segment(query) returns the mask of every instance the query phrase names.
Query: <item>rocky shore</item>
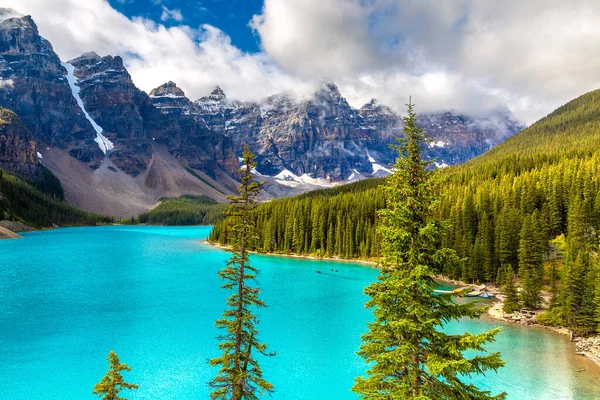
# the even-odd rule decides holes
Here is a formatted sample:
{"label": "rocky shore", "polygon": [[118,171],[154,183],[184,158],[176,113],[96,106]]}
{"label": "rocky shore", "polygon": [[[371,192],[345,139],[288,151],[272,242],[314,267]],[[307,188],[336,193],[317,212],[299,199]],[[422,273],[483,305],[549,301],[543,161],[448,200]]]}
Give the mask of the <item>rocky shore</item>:
{"label": "rocky shore", "polygon": [[586,337],[578,337],[574,335],[572,331],[565,327],[559,326],[549,326],[538,324],[536,320],[537,315],[544,312],[546,310],[523,310],[508,314],[504,313],[503,309],[504,301],[504,296],[500,294],[496,296],[496,300],[489,308],[487,314],[490,318],[507,322],[514,323],[526,326],[533,326],[546,329],[556,333],[569,336],[571,341],[575,343],[575,350],[577,354],[584,356],[590,359],[600,365],[600,336]]}
{"label": "rocky shore", "polygon": [[582,338],[577,338],[573,339],[576,343],[576,349],[577,353],[585,356],[600,364],[600,336],[596,336],[592,337]]}
{"label": "rocky shore", "polygon": [[0,239],[17,238],[22,237],[14,232],[27,232],[36,230],[27,225],[20,222],[15,221],[1,220],[0,223]]}

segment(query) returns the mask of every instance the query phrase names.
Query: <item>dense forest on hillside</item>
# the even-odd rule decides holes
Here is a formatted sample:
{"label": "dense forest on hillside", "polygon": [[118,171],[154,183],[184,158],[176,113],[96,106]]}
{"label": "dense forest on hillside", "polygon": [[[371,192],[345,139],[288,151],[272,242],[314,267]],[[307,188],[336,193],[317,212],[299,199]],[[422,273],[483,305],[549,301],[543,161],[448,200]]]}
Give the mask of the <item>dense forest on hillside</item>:
{"label": "dense forest on hillside", "polygon": [[0,169],[0,219],[12,219],[20,221],[37,228],[57,226],[93,225],[112,222],[111,218],[89,213],[73,208],[62,200],[62,188],[54,176],[48,170],[49,178],[41,180],[41,187],[46,193],[14,175],[8,173]]}
{"label": "dense forest on hillside", "polygon": [[219,219],[224,217],[226,209],[226,204],[222,204],[217,202],[213,199],[206,196],[196,196],[186,195],[176,198],[162,198],[160,204],[149,212],[142,214],[136,218],[122,222],[127,223],[140,223],[156,225],[212,225]]}
{"label": "dense forest on hillside", "polygon": [[[441,244],[456,250],[464,261],[439,272],[449,277],[472,282],[488,282],[505,283],[508,268],[517,274],[524,292],[531,295],[523,297],[524,305],[534,307],[540,304],[539,291],[544,284],[558,293],[553,299],[553,323],[563,323],[585,333],[596,328],[596,308],[600,306],[600,286],[594,254],[598,244],[597,233],[600,228],[600,91],[593,91],[573,100],[489,152],[463,165],[440,172],[438,189],[442,198],[436,209],[436,217],[448,220],[451,225]],[[376,258],[380,256],[379,239],[376,234],[377,211],[385,206],[385,198],[375,183],[359,183],[330,191],[325,190],[298,197],[278,200],[263,204],[254,214],[258,229],[257,250],[267,252],[306,254],[347,258]],[[216,223],[209,240],[228,243],[228,223],[227,219]],[[566,234],[566,245],[561,253],[551,240]],[[556,286],[557,279],[562,283],[559,296]]]}

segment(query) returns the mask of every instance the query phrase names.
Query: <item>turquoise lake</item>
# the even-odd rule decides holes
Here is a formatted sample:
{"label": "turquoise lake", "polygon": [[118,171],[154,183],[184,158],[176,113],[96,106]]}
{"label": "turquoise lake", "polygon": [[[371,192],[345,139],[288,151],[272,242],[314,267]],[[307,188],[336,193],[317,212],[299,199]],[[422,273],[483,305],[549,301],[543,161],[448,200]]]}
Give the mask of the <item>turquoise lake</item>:
{"label": "turquoise lake", "polygon": [[[202,243],[210,231],[209,227],[115,227],[67,228],[23,234],[24,239],[0,240],[0,400],[94,399],[91,390],[107,370],[106,356],[112,348],[134,369],[125,378],[140,385],[140,389],[126,393],[128,399],[208,399],[208,382],[215,372],[205,362],[218,354],[214,322],[223,311],[225,296],[217,274],[228,257],[227,253]],[[261,311],[261,337],[277,355],[262,362],[266,379],[276,386],[272,399],[357,399],[350,391],[354,377],[364,373],[365,365],[355,354],[372,313],[364,308],[366,297],[361,290],[378,275],[375,269],[356,264],[266,256],[252,256],[253,262],[260,270],[259,282],[268,308]],[[479,332],[501,325],[503,330],[489,350],[500,350],[508,365],[498,372],[472,378],[479,386],[496,392],[507,391],[510,399],[600,399],[600,367],[573,352],[574,348],[567,338],[544,330],[486,321],[465,320],[446,327],[451,332]]]}

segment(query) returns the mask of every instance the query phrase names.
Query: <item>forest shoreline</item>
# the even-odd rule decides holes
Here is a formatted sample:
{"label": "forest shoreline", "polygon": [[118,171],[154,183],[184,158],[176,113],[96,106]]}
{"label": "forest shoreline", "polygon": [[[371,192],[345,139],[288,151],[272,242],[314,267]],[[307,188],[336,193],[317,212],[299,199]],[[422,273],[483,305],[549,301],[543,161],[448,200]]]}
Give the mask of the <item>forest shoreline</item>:
{"label": "forest shoreline", "polygon": [[[482,317],[482,319],[505,322],[531,328],[540,329],[544,329],[552,333],[570,337],[571,331],[567,328],[542,325],[532,321],[531,323],[522,323],[505,317],[505,314],[502,309],[504,302],[503,297],[496,297],[489,306],[486,312]],[[279,257],[285,257],[301,259],[360,264],[369,267],[378,269],[378,263],[374,261],[354,259],[349,259],[290,254],[268,253],[253,251],[249,253],[259,255]],[[455,285],[459,287],[473,287],[478,285],[473,284],[469,284],[465,282],[448,278],[438,274],[435,279],[441,282]],[[591,360],[600,366],[600,358],[590,351],[579,351],[575,347],[574,352]],[[206,240],[201,240],[200,243],[212,246],[226,251],[232,247],[226,246]]]}

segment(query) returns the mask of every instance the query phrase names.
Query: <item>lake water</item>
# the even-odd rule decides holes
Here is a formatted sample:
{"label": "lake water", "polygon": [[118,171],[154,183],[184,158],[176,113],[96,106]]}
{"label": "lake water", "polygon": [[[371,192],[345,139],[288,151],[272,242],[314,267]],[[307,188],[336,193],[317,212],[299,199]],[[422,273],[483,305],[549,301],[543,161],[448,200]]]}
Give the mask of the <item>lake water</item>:
{"label": "lake water", "polygon": [[[207,383],[216,372],[205,363],[207,359],[218,355],[215,322],[223,310],[226,293],[221,289],[217,271],[222,268],[229,254],[199,242],[210,232],[206,227],[97,227],[93,228],[70,228],[24,234],[24,239],[0,240],[0,400],[93,399],[92,389],[107,370],[106,356],[112,348],[134,369],[125,378],[141,387],[124,396],[130,399],[208,399]],[[262,361],[266,379],[276,386],[275,399],[357,399],[349,392],[355,376],[365,373],[365,365],[355,354],[371,314],[364,307],[363,287],[376,278],[377,270],[360,265],[254,255],[253,262],[261,271],[259,279],[268,308],[261,312],[260,335],[278,355]],[[573,353],[573,346],[565,337],[542,330],[504,324],[497,342],[488,348],[501,351],[508,365],[499,372],[474,378],[478,385],[494,392],[507,391],[510,399],[600,399],[600,367]],[[446,329],[476,333],[501,324],[487,321],[463,321],[451,325]],[[316,268],[327,273],[317,275]]]}

